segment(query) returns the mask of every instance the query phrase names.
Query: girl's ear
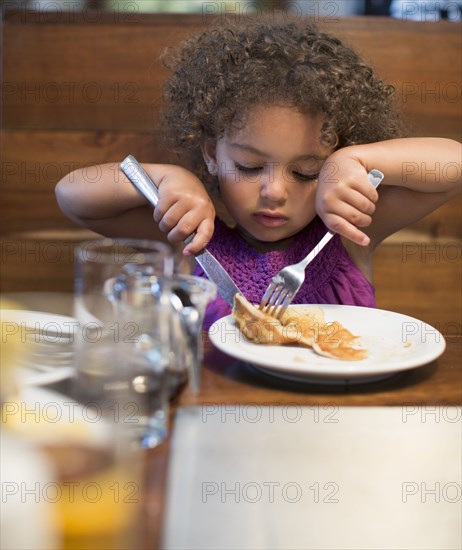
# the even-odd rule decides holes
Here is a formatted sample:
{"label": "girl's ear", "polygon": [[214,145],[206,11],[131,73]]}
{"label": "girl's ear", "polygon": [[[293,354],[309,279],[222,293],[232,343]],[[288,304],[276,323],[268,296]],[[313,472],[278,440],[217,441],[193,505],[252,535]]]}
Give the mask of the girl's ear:
{"label": "girl's ear", "polygon": [[205,162],[208,168],[209,173],[213,176],[216,176],[218,173],[218,168],[216,158],[216,140],[210,138],[206,138],[201,145],[202,154]]}

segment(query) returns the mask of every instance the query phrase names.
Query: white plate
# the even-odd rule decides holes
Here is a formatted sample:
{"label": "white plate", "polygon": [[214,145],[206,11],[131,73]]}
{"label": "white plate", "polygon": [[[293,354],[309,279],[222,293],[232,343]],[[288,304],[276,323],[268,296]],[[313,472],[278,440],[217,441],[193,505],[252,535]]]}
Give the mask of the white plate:
{"label": "white plate", "polygon": [[0,320],[2,324],[2,333],[4,338],[14,335],[15,337],[19,336],[21,344],[27,345],[27,353],[16,364],[19,384],[34,386],[50,384],[69,378],[73,372],[72,360],[73,352],[73,343],[78,324],[75,318],[62,315],[33,311],[2,309],[0,313]]}
{"label": "white plate", "polygon": [[441,333],[431,326],[417,319],[390,311],[363,307],[319,304],[325,314],[326,322],[338,321],[354,334],[360,336],[360,344],[368,350],[368,356],[360,361],[344,361],[321,356],[315,353],[312,349],[299,346],[277,346],[253,344],[239,331],[232,316],[227,316],[215,322],[209,329],[209,335],[212,342],[216,347],[227,354],[240,360],[251,364],[267,373],[283,378],[328,384],[370,382],[386,378],[402,371],[425,365],[439,357],[445,350],[445,340]]}
{"label": "white plate", "polygon": [[18,368],[18,383],[22,386],[44,386],[58,382],[70,378],[73,374],[74,370],[71,366],[51,368],[49,371],[38,371],[33,368],[30,368],[22,366]]}

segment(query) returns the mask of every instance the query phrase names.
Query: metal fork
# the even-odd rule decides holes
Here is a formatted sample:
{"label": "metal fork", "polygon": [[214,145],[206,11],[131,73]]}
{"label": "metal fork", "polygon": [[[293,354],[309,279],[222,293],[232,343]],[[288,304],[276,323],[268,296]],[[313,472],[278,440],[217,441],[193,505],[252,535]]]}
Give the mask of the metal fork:
{"label": "metal fork", "polygon": [[[329,230],[308,255],[298,263],[283,268],[274,276],[265,293],[260,304],[259,308],[266,313],[276,318],[281,318],[283,314],[292,301],[302,285],[305,279],[305,270],[307,266],[319,253],[335,234]],[[384,176],[379,170],[373,169],[368,174],[369,180],[374,187],[378,187]]]}

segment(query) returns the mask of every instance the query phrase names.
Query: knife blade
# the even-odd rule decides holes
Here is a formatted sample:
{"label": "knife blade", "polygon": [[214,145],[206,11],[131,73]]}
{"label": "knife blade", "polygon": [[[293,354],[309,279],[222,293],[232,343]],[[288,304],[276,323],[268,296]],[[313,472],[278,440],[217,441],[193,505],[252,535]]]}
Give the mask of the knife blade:
{"label": "knife blade", "polygon": [[[195,259],[202,268],[210,280],[216,284],[218,292],[230,306],[233,306],[235,293],[242,293],[227,272],[215,257],[205,248],[202,251],[195,255]],[[159,198],[158,190],[156,185],[140,164],[132,155],[128,155],[120,165],[122,171],[142,195],[151,203],[154,208],[157,206]],[[186,245],[194,238],[195,232],[184,241]]]}

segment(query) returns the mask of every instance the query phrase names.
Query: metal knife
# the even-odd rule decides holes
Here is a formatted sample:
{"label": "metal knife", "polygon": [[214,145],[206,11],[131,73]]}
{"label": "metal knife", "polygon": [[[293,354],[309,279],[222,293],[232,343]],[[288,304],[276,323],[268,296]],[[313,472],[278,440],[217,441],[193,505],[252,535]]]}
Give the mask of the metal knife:
{"label": "metal knife", "polygon": [[[194,257],[206,274],[217,286],[218,292],[229,305],[233,306],[235,293],[241,293],[239,289],[226,271],[214,256],[205,248]],[[130,154],[121,162],[120,167],[123,172],[131,182],[145,197],[152,205],[155,208],[158,202],[158,189],[154,182],[134,157]],[[193,233],[183,242],[187,244],[193,239],[195,234]]]}

